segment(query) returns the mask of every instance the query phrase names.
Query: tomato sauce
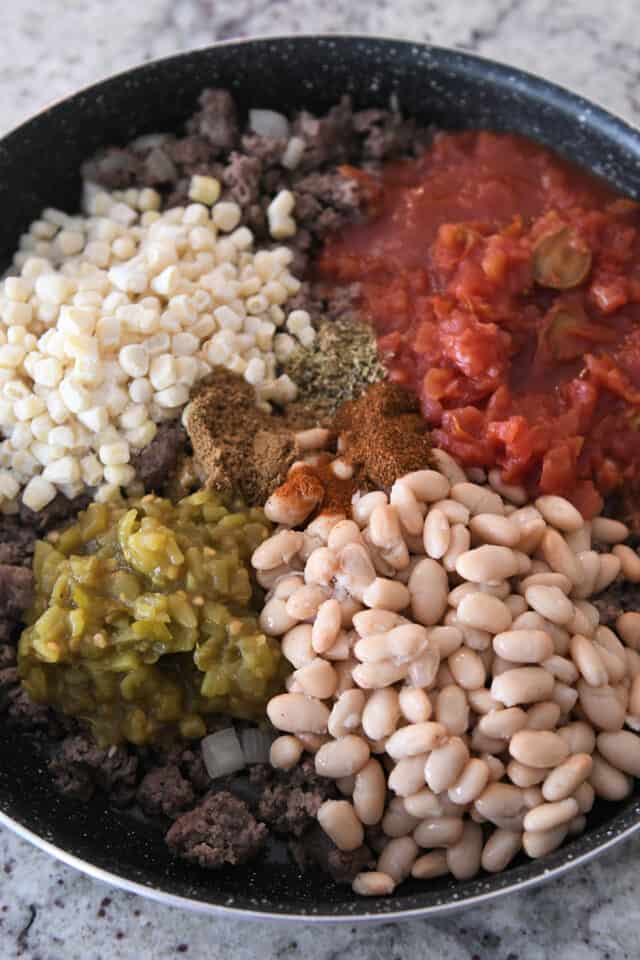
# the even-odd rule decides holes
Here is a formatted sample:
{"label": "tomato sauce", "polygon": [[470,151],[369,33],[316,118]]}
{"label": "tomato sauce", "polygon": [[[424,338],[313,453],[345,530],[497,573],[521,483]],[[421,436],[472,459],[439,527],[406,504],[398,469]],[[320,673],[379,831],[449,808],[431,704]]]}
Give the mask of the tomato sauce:
{"label": "tomato sauce", "polygon": [[505,482],[524,484],[531,493],[559,493],[571,498],[587,517],[601,508],[603,495],[640,479],[640,207],[537,144],[517,136],[479,131],[438,135],[422,156],[389,164],[377,175],[367,175],[368,214],[364,222],[352,225],[327,241],[317,264],[319,279],[329,286],[359,282],[361,308],[378,333],[380,351],[393,379],[418,393],[423,413],[432,428],[434,441],[468,466],[500,467]]}

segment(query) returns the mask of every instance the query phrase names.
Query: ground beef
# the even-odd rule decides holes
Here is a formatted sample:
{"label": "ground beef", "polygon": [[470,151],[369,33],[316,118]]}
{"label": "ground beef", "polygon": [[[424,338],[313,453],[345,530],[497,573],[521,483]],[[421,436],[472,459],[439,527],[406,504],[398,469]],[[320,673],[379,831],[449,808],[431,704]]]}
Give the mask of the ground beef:
{"label": "ground beef", "polygon": [[93,158],[83,165],[82,170],[83,179],[97,183],[110,190],[125,189],[140,182],[142,174],[142,164],[141,159],[134,150],[128,147],[123,148],[112,146],[102,150]]}
{"label": "ground beef", "polygon": [[17,517],[5,516],[0,519],[0,563],[12,565],[31,566],[35,542],[35,534],[32,528],[24,526]]}
{"label": "ground beef", "polygon": [[246,804],[226,791],[210,794],[201,804],[177,819],[166,835],[166,841],[170,850],[177,856],[205,868],[215,868],[227,864],[234,865],[243,863],[254,857],[265,844],[268,834],[266,826],[255,819]]}
{"label": "ground beef", "polygon": [[362,158],[365,163],[371,161],[379,163],[399,154],[410,152],[417,139],[415,121],[404,119],[400,113],[387,110],[369,109],[354,114],[354,129],[362,138]]}
{"label": "ground beef", "polygon": [[231,150],[237,142],[238,134],[238,127],[236,109],[232,95],[227,90],[215,89],[206,89],[199,97],[200,110],[187,122],[187,131],[192,134],[197,134],[203,137],[219,152]]}
{"label": "ground beef", "polygon": [[231,197],[243,208],[256,203],[260,194],[260,181],[262,166],[260,160],[256,157],[249,156],[233,151],[229,156],[229,160],[223,171],[223,182],[229,189]]}
{"label": "ground beef", "polygon": [[146,490],[159,492],[175,470],[180,457],[184,450],[186,439],[186,434],[180,422],[176,420],[165,422],[159,425],[156,435],[150,444],[132,458],[132,465],[136,471],[137,479],[142,482]]}
{"label": "ground beef", "polygon": [[337,795],[335,784],[332,780],[319,776],[316,772],[312,758],[307,758],[290,771],[276,771],[268,765],[259,765],[250,772],[250,781],[262,789],[258,807],[258,816],[278,834],[292,834],[297,837],[313,825],[318,810],[324,801]]}
{"label": "ground beef", "polygon": [[115,746],[104,748],[99,747],[86,732],[67,737],[56,750],[50,762],[49,767],[56,787],[63,795],[86,801],[92,796],[96,789],[109,794],[111,802],[117,807],[126,806],[132,801],[135,790],[138,759],[127,747]]}
{"label": "ground beef", "polygon": [[205,767],[200,749],[194,750],[187,748],[174,751],[169,758],[169,762],[178,766],[183,776],[187,778],[197,793],[204,793],[211,787],[211,779]]}
{"label": "ground beef", "polygon": [[33,530],[39,536],[74,519],[79,512],[87,507],[91,501],[91,497],[83,494],[70,500],[60,492],[53,500],[39,511],[33,511],[24,504],[20,504],[19,518],[21,523]]}
{"label": "ground beef", "polygon": [[0,564],[0,643],[9,640],[20,620],[24,611],[32,601],[34,589],[34,579],[31,570],[23,566]]}
{"label": "ground beef", "polygon": [[34,581],[32,571],[24,567],[4,564],[0,564],[0,606],[1,616],[14,619],[20,616],[26,607],[30,606],[33,596]]}
{"label": "ground beef", "polygon": [[305,140],[305,150],[300,166],[302,170],[314,170],[329,164],[340,164],[354,158],[354,150],[355,142],[353,124],[353,114],[350,97],[344,96],[338,104],[331,108],[325,116],[319,118],[304,110],[297,115],[293,124],[293,133]]}
{"label": "ground beef", "polygon": [[281,160],[287,145],[287,140],[262,135],[252,132],[243,135],[241,139],[241,144],[243,152],[249,156],[257,158],[265,169],[273,166],[280,165]]}
{"label": "ground beef", "polygon": [[589,600],[597,607],[600,614],[600,623],[607,626],[615,626],[615,621],[620,614],[629,611],[640,611],[640,584],[635,584],[628,581],[616,581],[605,590]]}
{"label": "ground beef", "polygon": [[5,713],[7,721],[13,725],[25,730],[40,734],[45,731],[49,733],[54,737],[58,734],[60,726],[54,713],[45,705],[34,702],[28,696],[26,692],[20,685],[17,668],[8,668],[0,672],[0,712]]}
{"label": "ground beef", "polygon": [[195,801],[195,794],[190,782],[183,777],[178,767],[174,765],[167,765],[153,770],[144,777],[137,791],[137,802],[145,813],[151,816],[161,815],[174,819],[194,805]]}
{"label": "ground beef", "polygon": [[358,873],[375,865],[375,859],[369,847],[363,845],[352,851],[342,851],[337,848],[317,823],[301,840],[290,841],[289,848],[292,856],[298,866],[303,873],[314,868],[319,868],[330,875],[337,884],[350,884]]}

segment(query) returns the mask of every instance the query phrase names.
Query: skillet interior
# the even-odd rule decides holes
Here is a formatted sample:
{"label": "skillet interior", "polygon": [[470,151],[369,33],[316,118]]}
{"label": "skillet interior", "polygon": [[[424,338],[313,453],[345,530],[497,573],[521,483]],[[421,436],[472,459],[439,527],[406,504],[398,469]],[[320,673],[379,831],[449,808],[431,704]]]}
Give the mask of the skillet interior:
{"label": "skillet interior", "polygon": [[[300,37],[232,43],[163,60],[120,75],[81,92],[32,119],[0,141],[0,263],[7,263],[19,235],[47,204],[71,210],[78,209],[80,163],[100,145],[124,142],[141,133],[177,129],[193,110],[199,92],[206,86],[230,87],[242,109],[257,105],[287,111],[303,106],[320,113],[349,91],[358,107],[383,106],[394,92],[404,113],[449,129],[471,126],[516,131],[537,139],[603,176],[626,194],[640,197],[640,133],[578,97],[531,76],[462,53],[401,42],[351,37]],[[598,804],[590,816],[587,832],[542,861],[519,860],[505,873],[460,884],[445,880],[405,883],[395,897],[363,900],[316,873],[303,877],[287,863],[284,848],[274,845],[263,859],[245,867],[210,874],[171,860],[157,831],[125,814],[112,812],[96,801],[84,806],[58,798],[51,789],[46,769],[31,738],[0,728],[0,813],[66,853],[132,884],[140,884],[155,895],[185,898],[201,909],[224,907],[267,914],[350,919],[408,911],[435,912],[548,876],[640,825],[640,790],[625,805]]]}

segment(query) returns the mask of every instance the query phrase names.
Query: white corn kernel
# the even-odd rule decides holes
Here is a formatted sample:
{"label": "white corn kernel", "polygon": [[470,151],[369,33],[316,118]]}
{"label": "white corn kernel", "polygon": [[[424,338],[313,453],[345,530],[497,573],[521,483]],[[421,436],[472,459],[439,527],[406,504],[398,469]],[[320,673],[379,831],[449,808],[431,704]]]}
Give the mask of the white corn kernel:
{"label": "white corn kernel", "polygon": [[106,443],[101,445],[98,451],[98,455],[101,462],[106,466],[111,466],[128,463],[130,456],[129,444],[123,440],[110,443]]}
{"label": "white corn kernel", "polygon": [[67,455],[54,460],[47,465],[44,470],[42,476],[47,480],[54,484],[76,483],[81,479],[80,467],[78,461],[71,456]]}
{"label": "white corn kernel", "polygon": [[212,221],[217,228],[225,232],[231,232],[237,227],[241,219],[241,210],[237,203],[231,202],[217,202],[213,208],[212,213]]}
{"label": "white corn kernel", "polygon": [[120,365],[125,372],[133,378],[139,378],[145,376],[149,368],[149,355],[144,346],[135,344],[130,344],[121,348],[118,355]]}
{"label": "white corn kernel", "polygon": [[152,385],[156,391],[165,389],[175,384],[177,375],[176,367],[174,358],[168,354],[163,354],[152,359],[150,367],[149,376]]}
{"label": "white corn kernel", "polygon": [[198,175],[194,175],[191,179],[188,194],[191,200],[210,206],[214,205],[220,196],[221,188],[219,181],[212,177]]}
{"label": "white corn kernel", "polygon": [[56,495],[56,489],[53,484],[42,476],[33,476],[26,485],[22,494],[22,501],[26,507],[36,512],[41,510],[51,502]]}

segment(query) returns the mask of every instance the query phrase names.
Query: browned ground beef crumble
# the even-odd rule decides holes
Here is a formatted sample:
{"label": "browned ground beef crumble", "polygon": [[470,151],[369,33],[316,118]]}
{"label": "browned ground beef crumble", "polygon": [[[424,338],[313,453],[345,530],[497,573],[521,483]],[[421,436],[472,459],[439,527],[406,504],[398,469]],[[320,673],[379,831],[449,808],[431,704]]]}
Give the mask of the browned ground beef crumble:
{"label": "browned ground beef crumble", "polygon": [[[267,765],[253,766],[244,778],[210,781],[198,747],[180,745],[168,753],[129,745],[100,749],[81,725],[30,701],[19,685],[15,651],[21,614],[29,604],[33,586],[31,567],[35,540],[72,519],[90,500],[84,496],[71,501],[60,495],[38,514],[22,506],[18,515],[0,518],[0,710],[6,722],[28,730],[48,754],[50,772],[57,791],[81,802],[98,795],[117,808],[135,805],[163,829],[171,853],[204,868],[246,862],[263,848],[270,833],[290,839],[291,856],[301,869],[322,868],[338,883],[349,883],[361,869],[374,863],[369,845],[347,854],[338,850],[318,826],[314,815],[324,800],[338,796],[334,782],[317,775],[311,757],[286,774]],[[278,189],[290,189],[295,194],[298,231],[290,242],[295,254],[293,272],[304,280],[300,289],[286,306],[334,319],[349,310],[358,291],[356,285],[340,289],[330,301],[304,276],[310,257],[325,234],[360,216],[361,199],[357,181],[337,169],[344,163],[370,168],[396,155],[420,151],[430,135],[394,112],[383,110],[354,111],[348,96],[321,118],[302,110],[291,118],[291,134],[303,139],[305,147],[299,166],[292,172],[281,165],[286,141],[244,131],[231,95],[222,90],[205,90],[183,136],[170,134],[142,138],[125,147],[108,147],[84,166],[84,177],[111,189],[153,185],[161,192],[164,208],[187,203],[190,178],[195,174],[214,176],[222,182],[225,196],[241,205],[244,220],[261,245],[270,245],[265,210]],[[153,442],[131,461],[146,490],[184,496],[195,483],[185,431],[178,421],[161,424]],[[368,841],[375,850],[377,833],[369,831]]]}

